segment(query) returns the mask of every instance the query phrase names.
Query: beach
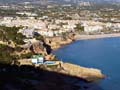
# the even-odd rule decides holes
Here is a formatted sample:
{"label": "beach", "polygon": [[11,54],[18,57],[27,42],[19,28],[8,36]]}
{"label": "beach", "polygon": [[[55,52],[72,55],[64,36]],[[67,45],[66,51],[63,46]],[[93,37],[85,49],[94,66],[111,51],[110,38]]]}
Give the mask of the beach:
{"label": "beach", "polygon": [[85,40],[94,39],[107,38],[116,37],[120,37],[120,33],[115,33],[111,34],[106,34],[94,35],[77,35],[75,36],[75,40]]}

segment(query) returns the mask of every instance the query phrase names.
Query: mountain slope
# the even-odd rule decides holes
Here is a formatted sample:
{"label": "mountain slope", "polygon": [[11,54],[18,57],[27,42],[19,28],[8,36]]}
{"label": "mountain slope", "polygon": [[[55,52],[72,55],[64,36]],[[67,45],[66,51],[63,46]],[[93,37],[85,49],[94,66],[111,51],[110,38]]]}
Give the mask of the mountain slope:
{"label": "mountain slope", "polygon": [[[80,1],[88,2],[95,3],[113,3],[120,2],[120,0],[46,0],[49,1],[60,3],[66,3],[64,2],[74,3]],[[29,2],[34,2],[38,1],[43,2],[45,0],[0,0],[0,3],[16,3]]]}

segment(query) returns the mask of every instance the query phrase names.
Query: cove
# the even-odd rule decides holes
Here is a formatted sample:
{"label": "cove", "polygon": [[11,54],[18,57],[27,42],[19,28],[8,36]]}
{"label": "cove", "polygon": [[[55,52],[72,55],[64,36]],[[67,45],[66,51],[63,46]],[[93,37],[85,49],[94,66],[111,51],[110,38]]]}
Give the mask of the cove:
{"label": "cove", "polygon": [[[76,41],[73,43],[69,45],[67,45],[53,52],[58,58],[59,59],[63,61],[63,62],[67,62],[75,64],[86,67],[93,68],[97,68],[101,70],[107,77],[106,79],[101,81],[99,84],[99,85],[102,89],[103,90],[120,90],[120,38],[116,37],[118,38],[106,38],[102,39],[88,40],[82,40]],[[96,89],[94,90],[100,90],[98,89],[100,88]]]}

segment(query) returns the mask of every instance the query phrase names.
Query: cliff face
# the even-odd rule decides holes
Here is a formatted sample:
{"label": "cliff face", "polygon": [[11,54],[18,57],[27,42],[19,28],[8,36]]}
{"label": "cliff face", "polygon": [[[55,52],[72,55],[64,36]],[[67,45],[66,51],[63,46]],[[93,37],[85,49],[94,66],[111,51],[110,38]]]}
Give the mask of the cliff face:
{"label": "cliff face", "polygon": [[53,50],[57,49],[64,45],[70,44],[73,40],[73,39],[67,37],[65,40],[61,37],[54,37],[52,38],[46,38],[46,40],[45,40],[48,45],[50,45]]}
{"label": "cliff face", "polygon": [[35,42],[37,43],[33,43],[31,47],[31,51],[33,51],[33,52],[38,54],[39,53],[43,53],[44,52],[44,48],[42,44],[39,43],[41,42]]}
{"label": "cliff face", "polygon": [[33,43],[30,48],[30,52],[31,51],[35,54],[42,54],[44,56],[45,60],[54,60],[55,56],[56,55],[51,54],[52,49],[50,48],[52,47],[44,42],[39,41],[34,43]]}
{"label": "cliff face", "polygon": [[51,52],[52,50],[50,45],[46,44],[47,43],[40,41],[38,41],[34,43],[33,42],[30,48],[32,52],[34,52],[36,54],[47,54],[45,55],[50,54],[51,54]]}

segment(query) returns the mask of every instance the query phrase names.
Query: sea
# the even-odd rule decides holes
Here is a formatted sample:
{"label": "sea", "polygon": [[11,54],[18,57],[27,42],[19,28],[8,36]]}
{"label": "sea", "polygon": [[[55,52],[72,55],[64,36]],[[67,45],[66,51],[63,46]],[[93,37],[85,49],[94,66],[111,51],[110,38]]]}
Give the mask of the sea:
{"label": "sea", "polygon": [[107,76],[106,78],[102,80],[98,83],[96,84],[100,87],[99,88],[95,88],[91,90],[120,90],[120,38],[116,37],[118,38],[106,38],[102,39],[86,40],[79,40],[72,43],[68,45],[64,46],[61,48],[53,52],[58,58],[64,62],[67,62],[75,64],[86,67],[91,68],[95,68],[99,69]]}

